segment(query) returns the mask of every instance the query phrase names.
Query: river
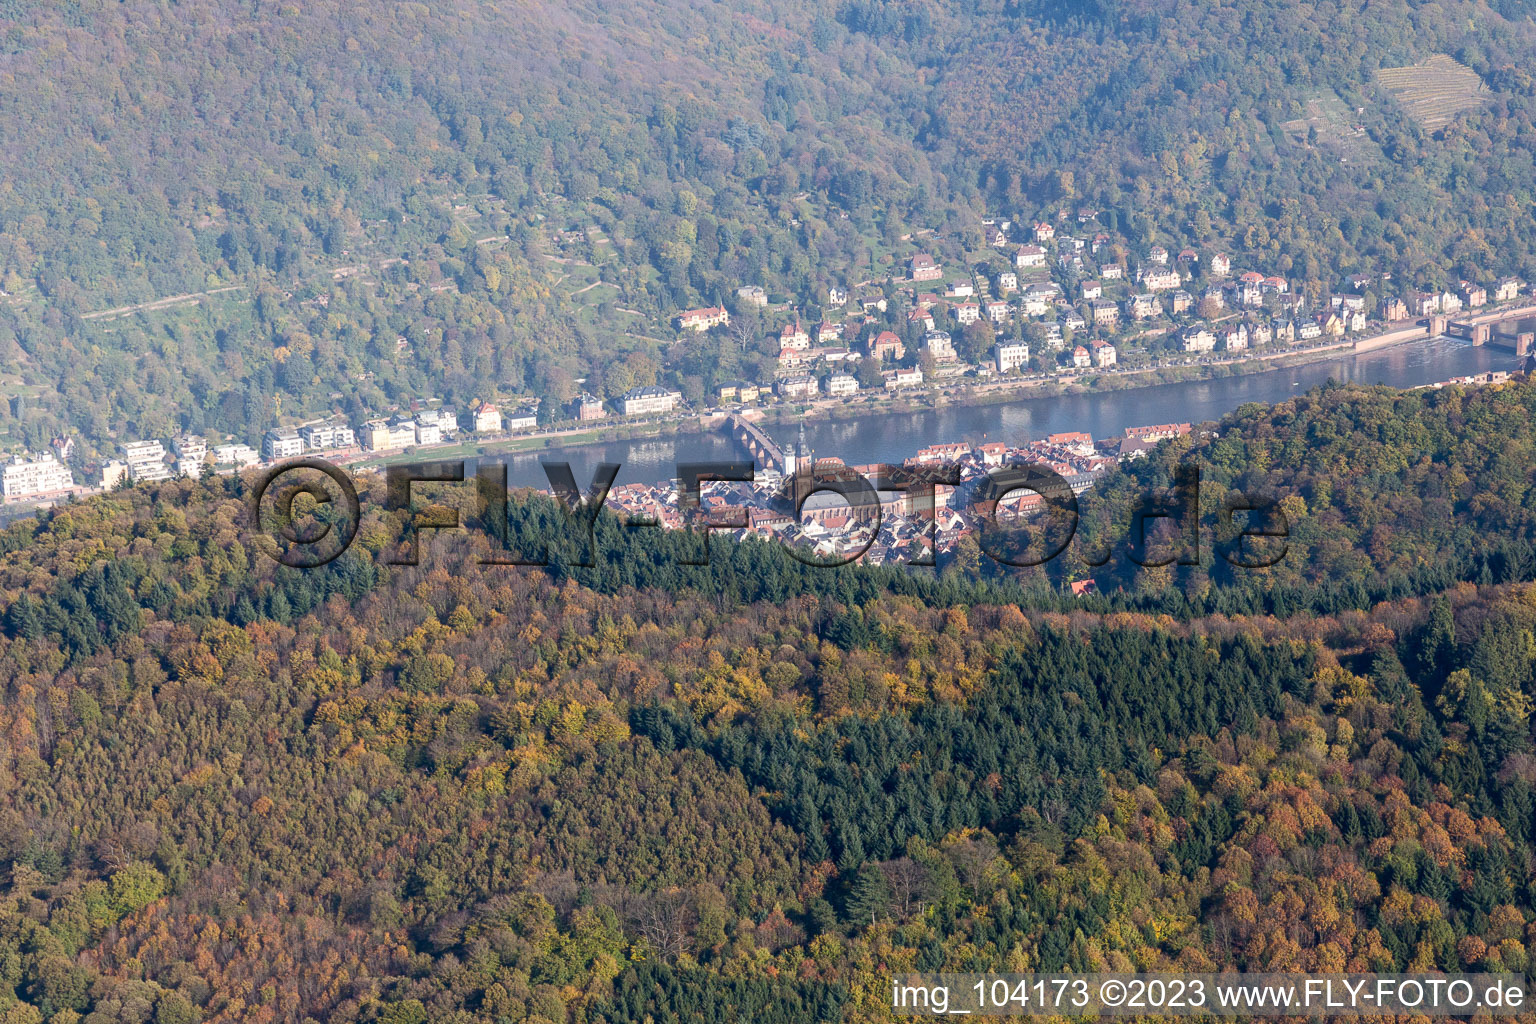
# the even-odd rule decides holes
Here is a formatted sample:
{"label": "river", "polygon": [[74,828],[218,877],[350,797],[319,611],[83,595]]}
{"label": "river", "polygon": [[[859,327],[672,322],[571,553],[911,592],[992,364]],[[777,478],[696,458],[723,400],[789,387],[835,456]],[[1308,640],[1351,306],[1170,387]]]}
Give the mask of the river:
{"label": "river", "polygon": [[[1214,420],[1248,402],[1279,402],[1332,379],[1407,388],[1494,369],[1513,369],[1515,359],[1508,351],[1440,338],[1359,354],[1349,354],[1301,366],[1228,377],[1092,394],[1029,397],[986,406],[958,406],[907,414],[885,413],[838,421],[808,419],[805,423],[806,439],[818,456],[834,456],[854,465],[884,462],[898,464],[924,446],[941,442],[999,440],[1014,444],[1060,432],[1085,430],[1097,438],[1117,435],[1130,426]],[[548,487],[539,460],[568,461],[583,487],[600,461],[622,464],[617,483],[654,483],[674,477],[677,462],[741,460],[745,454],[732,440],[720,434],[693,433],[676,437],[607,442],[501,456],[508,461],[511,486]],[[785,444],[795,441],[797,426],[770,426],[769,433]]]}

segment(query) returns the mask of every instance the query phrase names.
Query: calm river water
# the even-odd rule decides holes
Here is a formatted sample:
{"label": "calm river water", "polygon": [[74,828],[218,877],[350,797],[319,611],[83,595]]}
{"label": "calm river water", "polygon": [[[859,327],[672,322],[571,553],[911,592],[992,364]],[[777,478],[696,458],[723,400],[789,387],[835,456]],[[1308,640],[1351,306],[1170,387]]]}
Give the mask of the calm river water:
{"label": "calm river water", "polygon": [[[879,414],[836,422],[806,420],[807,440],[818,455],[839,457],[848,464],[899,463],[920,448],[940,442],[994,440],[1017,443],[1059,432],[1083,430],[1098,438],[1116,435],[1131,426],[1214,420],[1248,402],[1276,403],[1331,379],[1406,388],[1488,370],[1513,368],[1514,358],[1505,350],[1475,347],[1452,339],[1435,339],[1362,354],[1352,354],[1300,367],[1204,381],[1162,385],[1101,394],[1023,398],[1002,404],[902,414]],[[619,483],[653,483],[674,477],[677,462],[739,460],[746,454],[724,435],[697,433],[673,439],[648,439],[573,446],[508,456],[510,485],[547,488],[539,459],[571,462],[578,483],[584,487],[598,462],[620,462]],[[769,429],[782,443],[793,443],[798,427],[781,425]]]}

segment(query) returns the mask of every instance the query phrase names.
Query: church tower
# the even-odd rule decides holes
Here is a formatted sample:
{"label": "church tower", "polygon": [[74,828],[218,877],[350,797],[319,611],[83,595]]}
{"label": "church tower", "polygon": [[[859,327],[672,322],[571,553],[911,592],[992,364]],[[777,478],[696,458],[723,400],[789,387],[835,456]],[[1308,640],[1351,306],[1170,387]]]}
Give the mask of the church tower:
{"label": "church tower", "polygon": [[814,466],[814,455],[806,439],[803,419],[800,424],[797,443],[785,451],[785,466],[784,475],[790,486],[791,499],[798,504],[802,494],[808,494],[813,486],[812,477]]}

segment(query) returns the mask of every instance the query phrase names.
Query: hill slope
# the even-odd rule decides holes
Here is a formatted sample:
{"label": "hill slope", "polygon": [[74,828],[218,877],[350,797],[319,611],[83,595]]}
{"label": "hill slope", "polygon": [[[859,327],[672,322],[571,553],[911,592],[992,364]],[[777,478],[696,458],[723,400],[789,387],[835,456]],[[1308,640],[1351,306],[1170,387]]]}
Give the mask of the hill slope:
{"label": "hill slope", "polygon": [[[355,551],[313,573],[277,567],[245,533],[239,480],[126,489],[0,533],[0,1013],[13,1020],[644,1021],[749,1012],[758,1020],[885,1020],[889,972],[915,970],[1526,970],[1536,935],[1532,887],[1536,598],[1529,572],[1506,583],[1419,576],[1391,601],[1276,616],[1207,611],[1248,595],[1218,578],[1191,599],[1158,587],[1076,603],[999,584],[881,570],[811,571],[767,545],[726,546],[710,572],[683,572],[649,532],[602,522],[598,570],[515,571],[478,566],[471,546],[440,536],[422,567],[387,566],[376,555],[398,539],[396,520],[370,511]],[[1492,544],[1525,541],[1522,460],[1476,469],[1491,429],[1521,439],[1530,384],[1396,399],[1377,389],[1332,389],[1268,411],[1242,410],[1203,454],[1219,479],[1234,447],[1269,451],[1275,479],[1295,471],[1313,509],[1324,480],[1353,481],[1349,507],[1436,501],[1442,478],[1408,471],[1422,450],[1461,452],[1469,481],[1501,497],[1448,512]],[[1390,570],[1406,549],[1369,524],[1334,537],[1316,571],[1347,583],[1363,564]],[[1350,438],[1351,463],[1278,442],[1299,421]],[[542,528],[553,511],[540,503],[513,505],[516,530]],[[1439,539],[1438,528],[1401,514],[1401,536]],[[368,478],[364,507],[379,508],[382,482]]]}
{"label": "hill slope", "polygon": [[[731,296],[740,283],[760,283],[814,315],[829,284],[885,275],[913,229],[954,260],[985,214],[1028,220],[1086,204],[1125,246],[1201,244],[1317,288],[1348,270],[1392,270],[1403,287],[1531,270],[1532,218],[1532,23],[1520,5],[1319,2],[1303,17],[1261,2],[954,5],[853,0],[832,13],[808,3],[364,5],[321,2],[1,4],[0,122],[6,126],[0,208],[0,367],[40,390],[5,430],[25,444],[71,428],[104,453],[121,437],[228,431],[250,439],[276,419],[340,409],[359,417],[412,397],[530,394],[563,401],[579,377],[608,392],[661,378],[697,395],[714,379],[770,373],[774,354],[764,322],[745,351],[732,339],[656,340],[659,323],[679,307]],[[1429,136],[1375,74],[1438,54],[1454,54],[1488,85],[1487,102]],[[240,285],[156,310],[85,319],[86,314]]]}

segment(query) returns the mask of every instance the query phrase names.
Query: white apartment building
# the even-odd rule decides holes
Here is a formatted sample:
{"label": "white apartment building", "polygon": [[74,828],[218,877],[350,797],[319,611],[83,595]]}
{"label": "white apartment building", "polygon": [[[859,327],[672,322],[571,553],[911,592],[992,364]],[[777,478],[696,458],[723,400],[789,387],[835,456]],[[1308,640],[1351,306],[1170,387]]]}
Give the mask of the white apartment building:
{"label": "white apartment building", "polygon": [[434,421],[418,419],[415,426],[415,443],[419,445],[428,445],[437,444],[442,441],[442,431],[434,416]]}
{"label": "white apartment building", "polygon": [[352,428],[345,423],[331,422],[309,424],[299,428],[299,434],[308,450],[315,451],[354,447],[356,443],[356,435]]}
{"label": "white apartment building", "polygon": [[0,493],[6,501],[61,494],[74,487],[72,472],[49,452],[30,459],[22,454],[17,454],[0,471]]}
{"label": "white apartment building", "polygon": [[203,461],[208,453],[208,446],[205,438],[193,435],[183,435],[173,442],[174,449],[179,460]]}
{"label": "white apartment building", "polygon": [[214,459],[216,464],[224,466],[232,466],[241,469],[257,464],[260,460],[260,454],[256,449],[244,444],[237,443],[216,446],[213,450]]}
{"label": "white apartment building", "polygon": [[182,435],[173,442],[176,458],[176,471],[179,475],[197,479],[203,477],[208,450],[208,446],[205,438],[193,435]]}
{"label": "white apartment building", "polygon": [[371,451],[378,451],[404,448],[416,443],[416,426],[414,421],[407,419],[395,422],[382,419],[367,421],[363,428],[363,446]]}
{"label": "white apartment building", "polygon": [[531,429],[537,425],[537,408],[529,407],[508,413],[503,419],[504,429],[510,430]]}
{"label": "white apartment building", "polygon": [[272,428],[265,433],[263,440],[263,453],[268,462],[301,457],[305,449],[304,442],[295,428]]}
{"label": "white apartment building", "polygon": [[123,444],[124,460],[127,464],[131,478],[136,482],[147,481],[163,481],[171,478],[172,471],[165,461],[165,449],[160,440],[142,440]]}

